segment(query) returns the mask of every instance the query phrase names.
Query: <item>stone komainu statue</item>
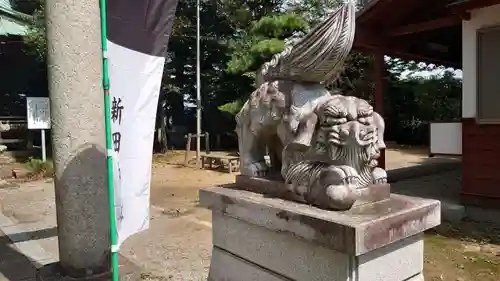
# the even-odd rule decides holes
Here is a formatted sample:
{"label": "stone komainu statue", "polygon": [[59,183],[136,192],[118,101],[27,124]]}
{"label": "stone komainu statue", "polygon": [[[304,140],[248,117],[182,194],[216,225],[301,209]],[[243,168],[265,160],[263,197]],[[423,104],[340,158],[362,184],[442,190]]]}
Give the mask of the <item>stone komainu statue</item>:
{"label": "stone komainu statue", "polygon": [[[355,1],[350,0],[340,6],[331,16],[297,43],[286,47],[284,51],[274,56],[271,61],[263,65],[258,74],[259,87],[252,94],[236,117],[241,167],[241,174],[249,176],[265,176],[274,171],[280,173],[288,189],[310,203],[324,208],[342,210],[350,208],[358,197],[359,189],[371,184],[386,183],[387,173],[382,169],[377,167],[381,149],[386,148],[383,140],[384,126],[383,118],[364,100],[355,97],[332,94],[324,87],[337,78],[352,47],[355,30]],[[271,159],[271,167],[267,165],[265,160],[266,146]]]}

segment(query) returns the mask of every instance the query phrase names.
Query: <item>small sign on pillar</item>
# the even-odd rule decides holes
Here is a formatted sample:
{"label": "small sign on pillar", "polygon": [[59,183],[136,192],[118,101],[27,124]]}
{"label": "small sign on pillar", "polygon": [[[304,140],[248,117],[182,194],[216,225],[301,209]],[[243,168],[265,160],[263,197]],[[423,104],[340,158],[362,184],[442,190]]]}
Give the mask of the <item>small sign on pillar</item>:
{"label": "small sign on pillar", "polygon": [[51,128],[50,107],[50,102],[48,97],[27,97],[27,124],[29,130],[40,130],[41,132],[42,161],[45,162],[47,158],[46,139],[46,130]]}

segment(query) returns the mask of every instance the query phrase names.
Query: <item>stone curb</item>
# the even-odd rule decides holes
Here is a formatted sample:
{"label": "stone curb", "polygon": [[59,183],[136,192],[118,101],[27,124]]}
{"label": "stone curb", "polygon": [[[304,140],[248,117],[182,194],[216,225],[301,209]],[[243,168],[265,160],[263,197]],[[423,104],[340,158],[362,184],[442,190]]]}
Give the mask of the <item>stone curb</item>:
{"label": "stone curb", "polygon": [[[95,276],[84,278],[75,279],[75,278],[64,277],[59,274],[59,264],[57,259],[43,248],[38,241],[32,240],[26,233],[32,231],[21,224],[15,222],[6,216],[1,211],[2,209],[0,204],[0,231],[4,233],[12,242],[13,245],[19,253],[25,256],[32,264],[37,281],[106,281],[111,280],[110,274],[103,274],[99,276]],[[141,269],[136,265],[129,261],[124,257],[120,255],[120,281],[132,281],[141,280]]]}
{"label": "stone curb", "polygon": [[0,231],[4,233],[12,242],[17,251],[23,255],[31,262],[36,273],[41,270],[45,270],[46,267],[57,262],[57,259],[50,254],[41,247],[39,242],[33,240],[25,233],[32,231],[27,229],[21,224],[16,223],[2,213],[0,211]]}

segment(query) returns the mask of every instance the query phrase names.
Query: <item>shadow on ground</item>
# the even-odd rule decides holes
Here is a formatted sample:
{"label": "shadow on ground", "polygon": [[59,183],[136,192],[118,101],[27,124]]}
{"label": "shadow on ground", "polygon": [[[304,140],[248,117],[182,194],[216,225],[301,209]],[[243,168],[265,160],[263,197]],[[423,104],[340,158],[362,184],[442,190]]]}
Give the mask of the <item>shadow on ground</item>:
{"label": "shadow on ground", "polygon": [[465,242],[478,243],[482,245],[488,244],[497,245],[498,247],[498,255],[500,258],[500,225],[486,222],[478,222],[470,220],[463,220],[459,222],[444,222],[439,226],[429,231],[428,234],[435,235],[443,237],[456,239]]}
{"label": "shadow on ground", "polygon": [[400,168],[388,171],[388,179],[391,184],[391,192],[404,195],[420,197],[439,200],[459,204],[461,183],[461,162],[459,159],[445,158],[426,158],[413,166]]}

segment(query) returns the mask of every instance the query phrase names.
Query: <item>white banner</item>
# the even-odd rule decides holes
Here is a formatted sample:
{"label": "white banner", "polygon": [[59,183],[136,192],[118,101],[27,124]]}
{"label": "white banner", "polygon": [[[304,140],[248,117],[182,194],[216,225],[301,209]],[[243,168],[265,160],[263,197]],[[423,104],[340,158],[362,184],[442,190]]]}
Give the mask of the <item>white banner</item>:
{"label": "white banner", "polygon": [[111,104],[111,112],[114,172],[115,206],[119,247],[128,237],[149,227],[149,204],[153,143],[157,106],[165,59],[163,58],[140,53],[113,43],[108,40],[108,49]]}

